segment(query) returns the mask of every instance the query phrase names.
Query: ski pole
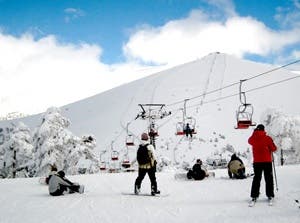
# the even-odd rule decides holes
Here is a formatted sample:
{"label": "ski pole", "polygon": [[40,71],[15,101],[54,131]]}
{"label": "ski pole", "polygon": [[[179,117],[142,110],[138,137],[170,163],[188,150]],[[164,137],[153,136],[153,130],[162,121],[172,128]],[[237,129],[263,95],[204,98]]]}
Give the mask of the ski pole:
{"label": "ski pole", "polygon": [[272,160],[273,166],[274,176],[276,188],[277,192],[278,190],[278,186],[276,172],[274,160],[273,153],[272,154]]}

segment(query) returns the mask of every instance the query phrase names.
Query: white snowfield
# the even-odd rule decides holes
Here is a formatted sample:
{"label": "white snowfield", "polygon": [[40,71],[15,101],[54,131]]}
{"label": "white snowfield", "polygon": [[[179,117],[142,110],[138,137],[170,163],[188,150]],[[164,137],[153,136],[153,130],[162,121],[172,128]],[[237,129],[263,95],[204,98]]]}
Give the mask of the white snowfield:
{"label": "white snowfield", "polygon": [[[209,178],[202,181],[175,180],[173,172],[157,173],[158,185],[163,194],[169,194],[165,197],[137,196],[123,195],[124,192],[132,192],[137,172],[129,173],[99,174],[70,176],[69,179],[84,184],[86,189],[84,194],[70,194],[58,197],[49,196],[47,186],[38,183],[39,178],[15,179],[0,179],[0,188],[1,192],[0,201],[1,205],[0,212],[0,223],[117,223],[151,222],[155,223],[178,222],[197,223],[202,222],[216,222],[245,223],[250,222],[263,223],[299,223],[300,215],[300,210],[294,200],[300,198],[300,179],[299,175],[300,165],[276,167],[277,178],[279,190],[274,192],[276,196],[273,207],[269,207],[264,192],[264,182],[262,178],[261,195],[255,207],[248,207],[252,177],[242,180],[232,180],[228,178],[226,169],[216,170],[216,178]],[[142,183],[142,192],[150,192],[150,185],[147,175]],[[248,173],[252,172],[252,168],[247,168]]]}

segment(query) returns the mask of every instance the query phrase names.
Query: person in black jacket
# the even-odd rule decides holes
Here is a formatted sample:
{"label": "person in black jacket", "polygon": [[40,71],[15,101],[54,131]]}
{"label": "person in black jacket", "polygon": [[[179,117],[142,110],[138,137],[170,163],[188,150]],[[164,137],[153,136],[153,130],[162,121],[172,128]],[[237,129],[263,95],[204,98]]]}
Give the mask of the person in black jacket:
{"label": "person in black jacket", "polygon": [[202,169],[202,161],[201,159],[197,159],[195,164],[193,165],[192,169],[188,171],[187,176],[188,179],[201,180],[202,180],[209,175],[207,173],[206,171]]}
{"label": "person in black jacket", "polygon": [[185,127],[184,132],[187,138],[189,135],[192,139],[193,135],[192,136],[193,133],[193,128],[192,130],[189,124],[189,123],[187,123]]}

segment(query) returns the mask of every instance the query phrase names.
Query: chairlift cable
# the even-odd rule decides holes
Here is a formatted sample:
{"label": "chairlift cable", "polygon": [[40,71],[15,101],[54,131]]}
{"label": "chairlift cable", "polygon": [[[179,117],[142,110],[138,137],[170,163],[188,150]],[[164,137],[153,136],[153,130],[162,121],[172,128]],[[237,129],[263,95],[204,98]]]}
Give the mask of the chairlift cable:
{"label": "chairlift cable", "polygon": [[[267,71],[261,73],[248,78],[244,79],[244,81],[248,81],[261,76],[275,71],[289,66],[300,62],[300,60],[297,60],[290,63],[277,67]],[[211,91],[207,92],[206,93],[205,95],[211,94],[222,90],[225,89],[232,87],[238,84],[240,84],[240,81],[238,81],[223,87],[215,89]],[[187,99],[185,99],[166,105],[167,106],[173,106],[183,102]],[[200,97],[204,96],[204,94],[200,94],[202,95],[199,95],[189,98],[189,100],[193,100]]]}
{"label": "chairlift cable", "polygon": [[[250,92],[264,88],[268,87],[285,82],[298,78],[300,78],[300,74],[299,76],[295,76],[291,78],[284,79],[280,81],[274,82],[269,84],[254,88],[250,89],[246,91],[245,92],[245,93]],[[235,93],[233,94],[221,97],[208,101],[203,102],[203,104],[207,104],[212,103],[217,101],[222,100],[239,95],[239,93]],[[189,108],[194,107],[199,105],[199,103],[194,105],[189,106]]]}

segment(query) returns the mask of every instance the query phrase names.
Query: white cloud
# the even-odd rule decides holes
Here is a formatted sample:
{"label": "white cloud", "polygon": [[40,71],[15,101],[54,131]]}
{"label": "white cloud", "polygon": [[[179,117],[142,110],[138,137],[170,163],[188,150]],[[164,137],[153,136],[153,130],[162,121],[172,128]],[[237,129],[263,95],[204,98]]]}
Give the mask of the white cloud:
{"label": "white cloud", "polygon": [[51,106],[61,106],[93,95],[121,84],[138,78],[143,77],[143,73],[149,73],[151,70],[143,71],[139,65],[133,64],[119,64],[111,66],[101,63],[100,59],[102,50],[99,46],[84,44],[78,46],[70,44],[65,45],[59,44],[54,36],[48,36],[35,41],[31,35],[25,35],[19,38],[0,33],[0,81],[1,85],[0,90],[0,116],[15,111],[26,113],[33,113],[42,112]]}
{"label": "white cloud", "polygon": [[187,18],[171,21],[160,27],[143,27],[133,33],[128,41],[124,46],[124,51],[128,58],[132,58],[139,59],[145,62],[152,62],[160,64],[170,63],[175,64],[196,59],[215,51],[231,54],[241,57],[247,53],[262,55],[267,55],[273,53],[279,52],[285,47],[292,44],[300,43],[300,29],[294,29],[282,31],[272,30],[256,19],[249,17],[242,17],[236,16],[227,18],[225,22],[216,21],[212,19],[206,14],[200,10],[196,10],[191,12]]}
{"label": "white cloud", "polygon": [[85,16],[85,12],[83,10],[74,8],[66,8],[64,11],[66,15],[65,18],[65,22],[68,23],[72,20],[77,19],[80,17],[81,17]]}
{"label": "white cloud", "polygon": [[233,2],[231,1],[233,0],[207,0],[207,4],[208,3],[216,7],[220,10],[227,16],[235,16],[237,15],[235,11],[235,6]]}
{"label": "white cloud", "polygon": [[276,9],[277,13],[274,17],[281,26],[281,27],[285,28],[294,27],[300,27],[300,1],[298,0],[294,0],[291,2],[293,2],[292,6],[286,7],[279,7]]}

